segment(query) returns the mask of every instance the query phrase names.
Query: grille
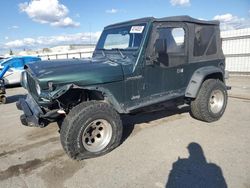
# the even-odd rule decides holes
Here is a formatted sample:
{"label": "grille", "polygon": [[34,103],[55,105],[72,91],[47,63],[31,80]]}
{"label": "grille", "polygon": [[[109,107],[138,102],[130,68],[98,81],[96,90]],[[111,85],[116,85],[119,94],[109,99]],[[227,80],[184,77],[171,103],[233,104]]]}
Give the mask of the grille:
{"label": "grille", "polygon": [[29,73],[27,73],[27,77],[28,89],[31,95],[35,97],[38,97],[38,94],[36,88],[36,82]]}

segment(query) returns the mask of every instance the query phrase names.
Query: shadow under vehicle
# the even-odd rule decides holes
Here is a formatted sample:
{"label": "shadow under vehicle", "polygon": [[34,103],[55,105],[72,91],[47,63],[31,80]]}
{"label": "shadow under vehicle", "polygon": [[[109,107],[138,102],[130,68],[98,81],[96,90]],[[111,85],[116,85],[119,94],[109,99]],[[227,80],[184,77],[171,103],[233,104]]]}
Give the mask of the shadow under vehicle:
{"label": "shadow under vehicle", "polygon": [[224,81],[225,75],[225,59],[222,51],[219,25],[219,21],[202,21],[186,16],[178,16],[158,19],[150,17],[129,21],[108,26],[104,28],[91,59],[56,60],[50,61],[42,61],[24,66],[26,71],[22,74],[22,86],[30,92],[26,99],[22,99],[17,102],[17,108],[25,112],[21,117],[22,124],[28,126],[45,127],[52,122],[59,122],[61,142],[64,149],[71,158],[79,160],[87,158],[100,156],[109,152],[120,144],[123,130],[120,114],[140,113],[142,108],[164,103],[186,104],[190,106],[192,116],[202,121],[211,122],[218,120],[224,113],[227,103],[227,88]]}

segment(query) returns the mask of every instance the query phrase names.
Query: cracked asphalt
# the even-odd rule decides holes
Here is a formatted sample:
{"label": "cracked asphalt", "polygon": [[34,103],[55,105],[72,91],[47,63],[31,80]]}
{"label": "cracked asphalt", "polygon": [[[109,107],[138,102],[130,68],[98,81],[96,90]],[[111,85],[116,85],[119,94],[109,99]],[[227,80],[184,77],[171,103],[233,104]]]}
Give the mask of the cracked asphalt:
{"label": "cracked asphalt", "polygon": [[44,129],[21,126],[19,119],[21,112],[16,109],[15,102],[19,97],[24,97],[26,93],[22,88],[8,88],[7,92],[9,103],[5,105],[0,105],[0,187],[5,188],[39,188],[50,187],[57,188],[65,187],[102,188],[118,187],[131,188],[140,187],[152,188],[177,187],[175,186],[185,187],[197,185],[211,187],[250,188],[250,182],[250,96],[250,77],[232,77],[228,82],[232,87],[225,115],[219,121],[209,124],[193,119],[189,114],[187,108],[166,108],[131,116],[123,116],[125,131],[123,142],[117,149],[102,157],[80,161],[71,161],[61,147],[57,124],[52,124]]}

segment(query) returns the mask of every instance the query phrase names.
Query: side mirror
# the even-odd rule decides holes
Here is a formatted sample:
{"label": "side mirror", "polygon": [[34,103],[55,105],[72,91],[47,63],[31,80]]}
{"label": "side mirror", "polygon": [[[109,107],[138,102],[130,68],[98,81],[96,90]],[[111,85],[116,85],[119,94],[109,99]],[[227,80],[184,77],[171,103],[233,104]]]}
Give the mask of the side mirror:
{"label": "side mirror", "polygon": [[167,53],[167,46],[166,39],[156,39],[155,46],[155,52],[158,54],[163,53]]}

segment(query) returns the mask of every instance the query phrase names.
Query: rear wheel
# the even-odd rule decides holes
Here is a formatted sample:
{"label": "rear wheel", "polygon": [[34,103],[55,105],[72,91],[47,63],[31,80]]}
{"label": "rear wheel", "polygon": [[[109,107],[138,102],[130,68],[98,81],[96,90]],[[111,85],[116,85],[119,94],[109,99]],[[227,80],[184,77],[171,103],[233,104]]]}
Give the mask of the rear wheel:
{"label": "rear wheel", "polygon": [[204,81],[201,87],[196,99],[191,102],[191,115],[197,119],[207,122],[212,122],[217,120],[221,118],[224,113],[224,112],[226,108],[228,95],[227,97],[227,90],[225,85],[222,81],[213,79],[209,79]]}
{"label": "rear wheel", "polygon": [[69,156],[74,159],[80,160],[93,157],[97,157],[105,154],[109,152],[119,145],[121,140],[122,134],[122,124],[119,116],[117,113],[110,105],[103,102],[93,101],[85,102],[73,108],[66,118],[64,120],[62,124],[60,133],[61,137],[61,142],[64,149]]}

